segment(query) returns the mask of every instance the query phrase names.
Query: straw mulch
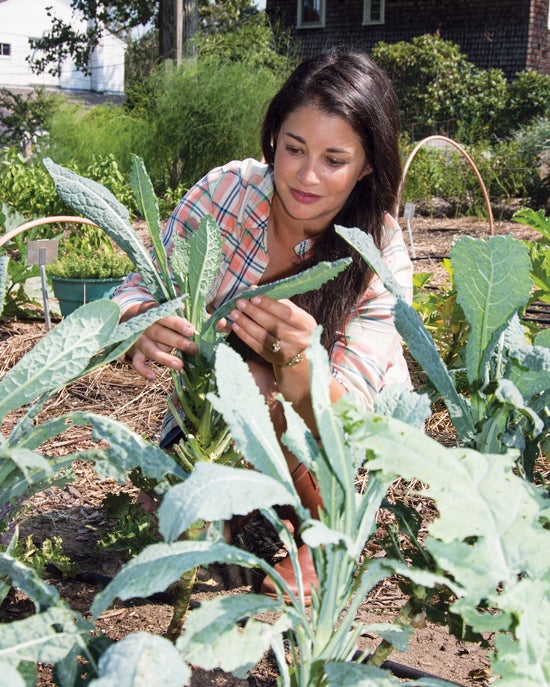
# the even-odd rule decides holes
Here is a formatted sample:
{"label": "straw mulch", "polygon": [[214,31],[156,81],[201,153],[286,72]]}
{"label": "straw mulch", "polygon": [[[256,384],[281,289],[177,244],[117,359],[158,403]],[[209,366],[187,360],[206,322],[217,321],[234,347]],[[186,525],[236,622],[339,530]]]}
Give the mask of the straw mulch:
{"label": "straw mulch", "polygon": [[[74,410],[85,410],[112,417],[126,424],[137,432],[153,440],[158,434],[166,408],[166,398],[169,392],[170,378],[167,370],[158,369],[157,379],[153,382],[144,381],[126,362],[114,362],[65,387],[45,404],[41,420],[55,417]],[[0,327],[0,379],[47,333],[44,323],[29,321],[5,321]],[[63,439],[47,447],[50,454],[57,455],[79,451],[90,447],[87,429],[71,428],[64,433]],[[9,432],[17,417],[15,413],[8,416],[3,427],[3,434]]]}

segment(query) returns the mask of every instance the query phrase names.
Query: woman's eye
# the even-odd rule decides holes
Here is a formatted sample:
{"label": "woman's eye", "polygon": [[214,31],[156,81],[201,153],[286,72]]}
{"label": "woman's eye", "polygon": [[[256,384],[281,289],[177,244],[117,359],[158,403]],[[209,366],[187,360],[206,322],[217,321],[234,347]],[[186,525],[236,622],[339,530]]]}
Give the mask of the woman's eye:
{"label": "woman's eye", "polygon": [[336,167],[341,166],[345,163],[342,160],[333,158],[326,158],[327,163],[331,166]]}
{"label": "woman's eye", "polygon": [[294,146],[286,145],[286,151],[293,155],[299,154],[301,152],[299,147]]}

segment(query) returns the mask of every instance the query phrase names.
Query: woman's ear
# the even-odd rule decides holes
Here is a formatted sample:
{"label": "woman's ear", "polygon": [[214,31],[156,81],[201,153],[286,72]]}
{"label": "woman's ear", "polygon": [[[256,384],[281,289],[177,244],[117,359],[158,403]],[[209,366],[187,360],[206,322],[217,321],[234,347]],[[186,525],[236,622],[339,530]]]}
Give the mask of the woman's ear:
{"label": "woman's ear", "polygon": [[359,176],[357,181],[361,181],[364,178],[369,175],[373,172],[373,166],[367,163],[365,165]]}

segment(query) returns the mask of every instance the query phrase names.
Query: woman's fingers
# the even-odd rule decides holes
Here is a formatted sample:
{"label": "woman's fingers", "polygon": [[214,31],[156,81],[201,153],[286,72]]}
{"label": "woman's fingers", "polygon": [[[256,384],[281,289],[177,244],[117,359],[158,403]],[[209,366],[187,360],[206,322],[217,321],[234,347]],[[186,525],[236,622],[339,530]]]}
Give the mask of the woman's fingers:
{"label": "woman's fingers", "polygon": [[153,362],[177,370],[181,369],[183,364],[181,358],[173,354],[173,350],[179,350],[186,354],[192,355],[196,353],[198,349],[197,344],[188,337],[193,335],[194,329],[188,321],[181,317],[169,317],[158,321],[145,330],[128,354],[134,368],[140,375],[147,379],[154,379],[157,375],[148,362]]}
{"label": "woman's fingers", "polygon": [[129,359],[130,358],[132,366],[136,372],[146,379],[151,380],[155,379],[157,375],[153,369],[149,365],[146,357],[141,351],[137,350],[133,350],[133,352],[128,354]]}
{"label": "woman's fingers", "polygon": [[276,301],[262,296],[253,298],[249,301],[242,299],[237,302],[237,307],[230,316],[234,323],[233,328],[236,334],[249,346],[266,360],[275,363],[280,363],[281,358],[287,359],[304,350],[309,344],[311,334],[316,325],[314,318],[290,301],[286,300]]}
{"label": "woman's fingers", "polygon": [[169,350],[176,349],[188,352],[190,344],[196,345],[187,337],[169,327],[164,326],[161,321],[149,327],[144,333],[145,336],[160,346]]}
{"label": "woman's fingers", "polygon": [[180,344],[194,335],[195,331],[192,324],[183,317],[175,316],[165,318],[161,319],[151,325],[145,332],[153,338],[160,337],[162,342],[173,347],[178,348]]}

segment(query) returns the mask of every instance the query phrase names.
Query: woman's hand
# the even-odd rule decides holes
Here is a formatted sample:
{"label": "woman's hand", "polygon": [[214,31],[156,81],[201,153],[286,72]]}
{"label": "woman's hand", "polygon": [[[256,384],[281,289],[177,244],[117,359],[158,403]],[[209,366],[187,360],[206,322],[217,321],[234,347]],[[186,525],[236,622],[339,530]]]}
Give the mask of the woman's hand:
{"label": "woman's hand", "polygon": [[254,296],[249,300],[241,299],[237,301],[235,310],[230,313],[230,317],[233,321],[232,329],[238,337],[265,360],[274,365],[283,365],[305,350],[310,345],[310,337],[317,323],[313,317],[289,300],[284,299],[277,301],[264,296]]}
{"label": "woman's hand", "polygon": [[[194,355],[198,349],[197,344],[191,339],[195,332],[191,323],[183,317],[177,316],[171,316],[159,320],[147,328],[126,355],[130,360],[133,367],[143,378],[151,380],[156,378],[156,373],[149,363],[154,362],[178,371],[183,367],[183,361],[179,357],[173,354],[173,350],[181,350],[184,354]],[[153,303],[142,304],[134,313],[125,313],[124,319],[126,320],[157,305]]]}

